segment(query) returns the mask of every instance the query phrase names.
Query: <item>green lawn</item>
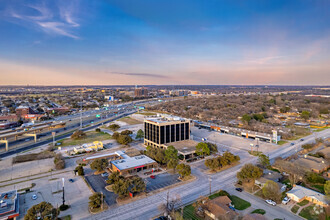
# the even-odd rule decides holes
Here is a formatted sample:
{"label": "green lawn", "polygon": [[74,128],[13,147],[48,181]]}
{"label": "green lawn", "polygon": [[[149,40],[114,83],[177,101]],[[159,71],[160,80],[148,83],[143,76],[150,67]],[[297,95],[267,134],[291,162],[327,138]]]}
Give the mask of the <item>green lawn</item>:
{"label": "green lawn", "polygon": [[294,205],[291,209],[292,212],[296,214],[300,207],[296,205]]}
{"label": "green lawn", "polygon": [[229,197],[232,201],[233,206],[234,204],[235,209],[239,210],[243,210],[251,206],[251,202],[250,204],[249,202],[242,199],[234,195],[230,195]]}
{"label": "green lawn", "polygon": [[280,140],[282,141],[278,141],[277,143],[278,145],[282,145],[288,142],[286,141]]}
{"label": "green lawn", "polygon": [[86,132],[86,137],[82,139],[76,140],[70,139],[72,138],[66,139],[64,139],[57,142],[62,144],[60,146],[62,147],[65,146],[77,145],[81,145],[86,143],[90,143],[94,141],[101,141],[111,139],[111,135],[107,134],[109,133],[100,132],[90,131],[91,132]]}
{"label": "green lawn", "polygon": [[262,154],[262,152],[258,151],[260,152],[255,151],[251,152],[252,151],[248,151],[248,153],[254,156],[258,156]]}
{"label": "green lawn", "polygon": [[144,122],[142,122],[130,117],[125,117],[117,120],[120,121],[121,121],[126,123],[130,125],[142,124]]}
{"label": "green lawn", "polygon": [[256,209],[250,213],[255,213],[264,215],[266,212],[265,210],[261,209]]}
{"label": "green lawn", "polygon": [[135,114],[139,114],[147,116],[151,116],[156,115],[156,113],[150,112],[139,112],[141,113],[137,113]]}
{"label": "green lawn", "polygon": [[308,200],[304,200],[302,201],[298,203],[296,203],[300,206],[304,206],[308,204],[310,202]]}
{"label": "green lawn", "polygon": [[211,200],[220,196],[229,196],[229,194],[225,191],[220,190],[220,191],[209,196],[209,200],[210,198]]}
{"label": "green lawn", "polygon": [[311,185],[312,187],[316,189],[316,191],[318,191],[322,193],[323,194],[325,194],[324,188],[324,184],[320,184],[322,185]]}
{"label": "green lawn", "polygon": [[330,127],[327,127],[323,128],[319,128],[313,131],[318,132],[319,132],[330,128]]}
{"label": "green lawn", "polygon": [[290,180],[288,179],[286,179],[282,181],[282,183],[287,185],[291,185]]}
{"label": "green lawn", "polygon": [[195,215],[195,209],[193,205],[187,205],[189,206],[185,206],[183,210],[183,218],[189,220],[201,220],[200,218]]}
{"label": "green lawn", "polygon": [[319,218],[318,219],[319,214],[315,213],[314,209],[315,205],[311,205],[311,206],[306,207],[300,211],[299,216],[300,216],[306,219],[311,220],[318,220]]}

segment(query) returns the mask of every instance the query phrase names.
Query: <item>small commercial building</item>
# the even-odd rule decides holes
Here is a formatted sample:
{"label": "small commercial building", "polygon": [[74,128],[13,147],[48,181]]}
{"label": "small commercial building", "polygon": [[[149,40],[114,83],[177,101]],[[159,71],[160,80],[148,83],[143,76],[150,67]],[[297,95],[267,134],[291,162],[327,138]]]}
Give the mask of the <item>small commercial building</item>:
{"label": "small commercial building", "polygon": [[134,175],[142,171],[142,172],[146,172],[158,167],[158,166],[157,162],[150,158],[144,155],[142,155],[131,157],[125,154],[121,154],[122,159],[115,160],[110,162],[110,169],[112,172],[116,172],[116,171],[120,172],[121,175]]}
{"label": "small commercial building", "polygon": [[182,140],[184,141],[172,142],[174,143],[169,143],[163,146],[165,149],[169,146],[173,146],[174,148],[178,150],[179,158],[182,158],[184,161],[189,160],[195,157],[196,145],[199,143],[193,140]]}
{"label": "small commercial building", "polygon": [[125,153],[121,151],[117,151],[113,153],[100,154],[92,156],[87,157],[82,160],[86,163],[94,161],[92,160],[101,159],[105,159],[110,161],[120,159],[124,158],[123,157],[122,155],[125,155]]}
{"label": "small commercial building", "polygon": [[84,144],[80,146],[76,147],[74,147],[73,151],[75,154],[80,153],[85,153],[101,150],[103,149],[103,143],[100,141],[94,141],[93,143],[89,144]]}
{"label": "small commercial building", "polygon": [[4,192],[0,194],[0,219],[3,220],[11,219],[16,220],[16,219],[19,215],[19,201],[18,197],[17,190],[13,190],[13,191]]}
{"label": "small commercial building", "polygon": [[327,203],[325,195],[322,194],[313,190],[297,185],[296,186],[295,184],[291,190],[287,192],[287,196],[292,200],[298,202],[300,202],[306,199],[306,200],[320,206],[327,207],[328,205],[328,201]]}

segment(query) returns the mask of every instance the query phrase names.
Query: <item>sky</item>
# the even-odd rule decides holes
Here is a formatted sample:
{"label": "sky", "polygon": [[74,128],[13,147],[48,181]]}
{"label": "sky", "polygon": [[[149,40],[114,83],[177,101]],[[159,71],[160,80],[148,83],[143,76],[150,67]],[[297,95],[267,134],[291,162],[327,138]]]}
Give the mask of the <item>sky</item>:
{"label": "sky", "polygon": [[297,1],[289,0],[244,0],[240,1],[232,0],[99,0],[45,0],[41,1],[29,0],[0,0],[0,85],[173,85],[330,85],[330,1],[326,0]]}

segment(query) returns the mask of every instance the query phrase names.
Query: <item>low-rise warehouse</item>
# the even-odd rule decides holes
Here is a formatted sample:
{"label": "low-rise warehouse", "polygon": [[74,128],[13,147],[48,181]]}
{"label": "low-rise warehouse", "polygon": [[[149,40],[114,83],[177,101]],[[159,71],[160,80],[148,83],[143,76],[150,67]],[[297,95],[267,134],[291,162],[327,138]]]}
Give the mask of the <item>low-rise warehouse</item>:
{"label": "low-rise warehouse", "polygon": [[0,194],[0,219],[3,220],[9,219],[13,219],[15,220],[19,215],[19,204],[17,190],[12,190],[14,191],[5,192]]}
{"label": "low-rise warehouse", "polygon": [[128,155],[124,154],[125,155],[120,155],[124,158],[122,159],[115,160],[110,162],[111,164],[110,170],[113,172],[117,171],[121,173],[119,174],[126,175],[133,175],[139,172],[144,171],[148,171],[154,168],[157,168],[158,166],[157,162],[150,158],[144,155],[134,156],[136,157],[129,157]]}

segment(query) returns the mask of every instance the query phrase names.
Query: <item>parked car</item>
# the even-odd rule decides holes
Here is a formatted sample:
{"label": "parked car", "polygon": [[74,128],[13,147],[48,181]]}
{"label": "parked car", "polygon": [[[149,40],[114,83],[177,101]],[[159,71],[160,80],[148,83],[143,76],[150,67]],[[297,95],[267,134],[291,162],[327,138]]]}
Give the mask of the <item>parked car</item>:
{"label": "parked car", "polygon": [[300,139],[300,141],[304,141],[304,139]]}
{"label": "parked car", "polygon": [[69,182],[73,183],[75,181],[73,179],[69,179]]}
{"label": "parked car", "polygon": [[153,175],[150,176],[151,179],[155,179],[155,176]]}
{"label": "parked car", "polygon": [[236,191],[242,192],[244,190],[241,188],[235,188]]}
{"label": "parked car", "polygon": [[38,198],[37,195],[33,194],[35,195],[32,195],[31,199],[32,197],[32,200],[36,200]]}
{"label": "parked car", "polygon": [[106,172],[101,174],[102,177],[106,177],[110,175]]}
{"label": "parked car", "polygon": [[290,198],[286,197],[282,200],[282,204],[286,205],[290,200]]}
{"label": "parked car", "polygon": [[265,202],[271,205],[276,206],[276,202],[275,202],[271,200],[265,200]]}

